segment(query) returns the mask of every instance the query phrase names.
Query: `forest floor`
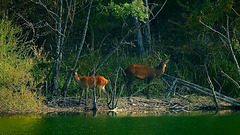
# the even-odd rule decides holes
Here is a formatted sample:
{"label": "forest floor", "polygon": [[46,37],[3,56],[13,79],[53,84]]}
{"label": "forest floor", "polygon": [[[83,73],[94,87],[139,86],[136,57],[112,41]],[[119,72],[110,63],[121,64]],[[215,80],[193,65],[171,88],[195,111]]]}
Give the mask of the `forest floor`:
{"label": "forest floor", "polygon": [[[133,97],[130,99],[126,98],[128,97],[123,97],[119,98],[118,104],[116,109],[114,109],[114,111],[119,112],[142,112],[155,111],[163,113],[170,112],[186,112],[204,110],[215,110],[214,102],[213,101],[211,97],[206,96],[202,96],[191,94],[193,95],[184,95],[180,97],[170,97],[166,99],[167,98],[154,98],[148,99],[144,97],[140,96],[141,97]],[[45,100],[45,104],[42,110],[44,113],[53,112],[82,112],[86,111],[85,108],[85,99],[81,100],[81,104],[79,106],[78,101],[79,99],[75,97],[68,97],[64,99],[64,98],[60,97],[56,97],[54,98],[50,98]],[[100,99],[97,103],[97,107],[98,111],[111,111],[108,107],[105,99]],[[225,110],[232,106],[230,104],[220,101],[219,102],[220,109]],[[92,101],[89,97],[87,105],[87,110],[91,110],[93,107]]]}

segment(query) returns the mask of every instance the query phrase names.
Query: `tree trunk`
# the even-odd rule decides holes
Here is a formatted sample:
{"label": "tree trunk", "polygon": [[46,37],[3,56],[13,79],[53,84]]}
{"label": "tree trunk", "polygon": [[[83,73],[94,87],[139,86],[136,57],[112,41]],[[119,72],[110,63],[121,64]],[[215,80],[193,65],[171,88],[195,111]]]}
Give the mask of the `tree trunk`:
{"label": "tree trunk", "polygon": [[[90,19],[90,13],[92,6],[92,4],[93,0],[91,0],[89,6],[86,20],[85,27],[83,32],[83,36],[81,44],[79,44],[78,50],[76,54],[75,59],[72,66],[72,69],[75,69],[76,67],[77,62],[79,57],[82,50],[82,49],[85,39],[88,27],[89,17]],[[62,93],[64,97],[66,97],[67,91],[67,89],[70,83],[71,78],[72,78],[73,73],[74,72],[70,71],[67,79],[65,83],[63,88],[62,89]]]}
{"label": "tree trunk", "polygon": [[[145,38],[147,50],[148,54],[151,54],[151,34],[149,20],[149,14],[147,19],[145,19],[145,23],[146,21],[147,23],[145,27]],[[144,3],[147,8],[148,6],[148,0],[143,0]]]}
{"label": "tree trunk", "polygon": [[93,78],[94,78],[93,83],[93,106],[92,110],[95,111],[97,111],[96,98],[96,90],[95,86],[96,88],[95,83],[96,82],[95,73],[96,73],[94,69],[94,73]]}
{"label": "tree trunk", "polygon": [[62,18],[62,13],[63,1],[61,0],[59,2],[59,12],[58,16],[57,29],[58,31],[56,39],[57,42],[56,47],[55,62],[53,70],[53,79],[52,77],[53,82],[52,87],[52,91],[53,95],[57,95],[58,93],[59,84],[58,83],[58,76],[60,68],[61,59],[62,55],[60,45],[61,47],[61,36],[62,26],[61,22]]}
{"label": "tree trunk", "polygon": [[53,95],[57,95],[58,93],[59,86],[58,83],[58,75],[60,70],[62,58],[63,45],[64,43],[65,35],[67,27],[68,21],[71,11],[72,0],[69,0],[68,7],[68,11],[64,22],[64,26],[62,28],[62,19],[63,13],[62,15],[63,1],[61,0],[59,2],[59,18],[57,24],[57,28],[58,32],[56,40],[57,41],[56,54],[56,60],[53,71]]}
{"label": "tree trunk", "polygon": [[95,41],[94,36],[94,30],[91,30],[91,43],[90,52],[94,52],[94,39]]}
{"label": "tree trunk", "polygon": [[[143,41],[142,34],[140,29],[138,29],[136,33],[138,46],[140,56],[143,57],[147,56],[146,55],[146,53],[143,45]],[[133,21],[134,20],[135,29],[136,28],[140,27],[140,25],[139,21],[137,17],[134,17]],[[131,1],[133,2],[134,0]]]}
{"label": "tree trunk", "polygon": [[[137,36],[137,41],[138,45],[139,53],[141,57],[145,57],[146,55],[146,53],[143,45],[143,41],[142,34],[140,29],[138,29],[136,34]],[[138,18],[136,17],[134,17],[134,23],[136,28],[139,27],[140,24]]]}

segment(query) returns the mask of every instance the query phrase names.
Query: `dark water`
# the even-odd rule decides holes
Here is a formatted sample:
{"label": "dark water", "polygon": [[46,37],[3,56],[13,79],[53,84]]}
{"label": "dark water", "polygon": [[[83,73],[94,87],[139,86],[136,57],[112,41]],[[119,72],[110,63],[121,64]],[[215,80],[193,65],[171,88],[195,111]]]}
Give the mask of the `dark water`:
{"label": "dark water", "polygon": [[21,134],[47,135],[64,134],[74,134],[89,135],[93,134],[106,135],[150,135],[154,134],[159,135],[223,135],[240,135],[240,113],[228,113],[215,115],[214,112],[200,113],[169,114],[159,114],[155,113],[145,114],[133,114],[135,113],[124,114],[118,113],[118,115],[110,113],[111,114],[104,113],[98,114],[94,117],[92,113],[54,113],[43,115],[4,115],[0,116],[0,135]]}

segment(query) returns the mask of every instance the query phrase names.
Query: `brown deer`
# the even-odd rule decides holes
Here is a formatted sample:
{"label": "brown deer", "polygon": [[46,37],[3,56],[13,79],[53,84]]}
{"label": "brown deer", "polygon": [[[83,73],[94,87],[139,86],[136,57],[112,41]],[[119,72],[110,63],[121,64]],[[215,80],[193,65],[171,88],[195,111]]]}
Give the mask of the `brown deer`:
{"label": "brown deer", "polygon": [[[74,75],[74,77],[76,81],[80,86],[79,94],[80,92],[79,105],[80,103],[83,90],[85,90],[85,105],[87,105],[87,95],[88,95],[87,93],[89,88],[93,88],[93,86],[94,78],[92,76],[80,77],[77,72],[77,69],[73,69]],[[95,87],[97,87],[99,91],[99,96],[97,100],[100,98],[101,98],[101,91],[103,90],[105,94],[106,92],[107,97],[107,101],[108,103],[109,96],[107,92],[105,90],[105,86],[108,82],[108,80],[101,76],[95,76]]]}
{"label": "brown deer", "polygon": [[[160,64],[156,67],[150,66],[146,66],[133,64],[125,68],[125,73],[128,79],[127,86],[127,88],[129,96],[130,97],[132,93],[131,86],[133,82],[136,78],[139,79],[143,80],[147,80],[147,84],[151,84],[150,83],[155,77],[160,76],[165,72],[166,65],[169,61],[169,59],[165,59],[167,60],[161,60]],[[147,96],[148,100],[150,98],[149,91],[149,87],[147,87]]]}

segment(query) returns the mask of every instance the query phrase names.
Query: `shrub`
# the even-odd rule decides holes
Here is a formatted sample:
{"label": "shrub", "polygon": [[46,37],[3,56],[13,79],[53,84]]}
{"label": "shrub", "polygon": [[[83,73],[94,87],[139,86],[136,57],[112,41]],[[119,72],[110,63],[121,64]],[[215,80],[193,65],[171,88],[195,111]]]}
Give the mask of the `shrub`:
{"label": "shrub", "polygon": [[22,35],[21,29],[15,26],[9,21],[6,19],[2,19],[0,23],[0,112],[16,112],[34,111],[38,109],[41,105],[42,97],[37,95],[36,90],[36,84],[32,75],[30,72],[34,65],[33,59],[29,56],[30,48],[30,44],[24,41]]}

